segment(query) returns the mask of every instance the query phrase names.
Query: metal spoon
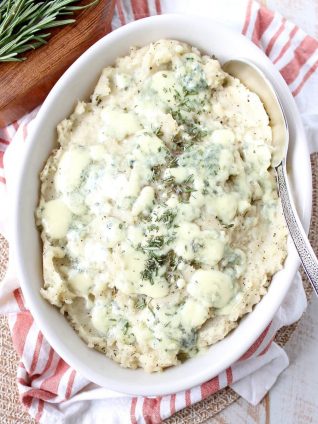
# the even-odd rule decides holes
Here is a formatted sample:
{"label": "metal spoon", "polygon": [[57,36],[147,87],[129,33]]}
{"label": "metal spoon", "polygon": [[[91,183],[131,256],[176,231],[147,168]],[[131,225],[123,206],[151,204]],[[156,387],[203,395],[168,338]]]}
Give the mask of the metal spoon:
{"label": "metal spoon", "polygon": [[261,99],[270,118],[270,124],[272,129],[273,143],[275,147],[272,163],[276,171],[279,194],[281,199],[284,216],[291,236],[300,258],[305,271],[317,296],[318,296],[318,260],[311,246],[301,223],[290,195],[287,179],[286,162],[287,151],[289,139],[289,134],[287,121],[278,97],[271,83],[263,73],[256,65],[249,61],[244,59],[237,59],[226,62],[222,67],[224,71],[237,78],[252,91],[256,93]]}

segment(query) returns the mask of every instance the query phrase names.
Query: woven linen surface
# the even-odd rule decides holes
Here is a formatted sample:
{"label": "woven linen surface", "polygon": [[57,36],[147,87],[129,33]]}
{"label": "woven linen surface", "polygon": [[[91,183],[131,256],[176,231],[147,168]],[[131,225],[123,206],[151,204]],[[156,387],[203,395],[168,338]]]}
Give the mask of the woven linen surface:
{"label": "woven linen surface", "polygon": [[[23,410],[19,400],[19,396],[16,383],[16,370],[19,359],[13,347],[12,341],[6,317],[0,314],[0,424],[24,424],[35,423],[35,421]],[[199,424],[214,416],[240,397],[232,389],[227,387],[204,400],[182,410],[165,421],[169,424]],[[313,181],[313,211],[309,237],[315,252],[318,252],[318,154],[311,154]],[[0,281],[4,275],[8,259],[8,244],[4,238],[0,235]],[[289,326],[284,327],[278,331],[275,340],[280,346],[284,346],[297,326],[297,322]],[[308,300],[313,292],[310,285],[304,274],[302,273],[304,287]]]}
{"label": "woven linen surface", "polygon": [[[113,29],[132,20],[159,13],[174,12],[196,13],[200,11],[196,5],[200,4],[201,12],[229,25],[244,34],[265,51],[281,72],[296,100],[304,121],[306,129],[311,128],[311,116],[305,116],[312,106],[314,79],[317,83],[315,70],[318,66],[318,58],[317,41],[308,36],[296,26],[252,1],[235,1],[227,0],[222,3],[222,7],[216,7],[214,2],[201,0],[201,2],[176,0],[172,2],[165,0],[117,0],[113,23]],[[236,399],[237,395],[230,389],[219,390],[239,377],[232,373],[234,368],[230,367],[227,371],[209,382],[203,384],[200,391],[193,389],[166,399],[132,398],[131,409],[125,412],[125,421],[130,417],[132,423],[141,422],[159,422],[160,417],[167,417],[175,411],[194,402],[199,402],[192,407],[184,409],[170,418],[168,422],[202,422]],[[35,391],[29,387],[28,371],[33,378],[37,363],[28,357],[22,358],[18,368],[19,388],[24,406],[39,420],[45,423],[52,411],[51,403],[42,401],[54,398],[56,402],[63,402],[78,391],[87,383],[51,351],[56,374],[41,381]],[[34,333],[34,341],[39,341],[39,349],[50,349],[42,335],[38,333],[29,312],[25,310],[20,290],[16,289],[12,294],[12,304],[19,307],[17,319],[13,313],[8,316],[16,347],[23,355],[23,348],[30,328]],[[0,132],[0,183],[5,183],[5,175],[3,169],[3,157],[6,147],[17,132],[22,143],[26,137],[29,121],[33,115],[29,115]],[[271,339],[276,330],[269,326],[256,343],[249,350],[247,357],[266,357]],[[12,369],[17,357],[13,356],[6,330],[1,328],[3,333],[0,356],[0,361],[8,359],[10,366],[1,365],[4,378],[8,379],[7,371]],[[15,408],[17,400],[9,402],[0,398],[1,404],[7,412],[0,412],[0,420],[10,423],[23,422],[21,410]],[[279,332],[278,344],[284,344],[294,328],[289,328]],[[115,412],[118,402],[112,396],[112,405],[107,405]],[[13,385],[3,393],[11,399]],[[30,333],[28,343],[33,343]],[[240,368],[245,368],[241,361]],[[0,189],[3,190],[3,184],[0,184]],[[63,384],[57,384],[63,379]],[[232,8],[227,7],[231,2]],[[244,372],[248,372],[247,365]]]}

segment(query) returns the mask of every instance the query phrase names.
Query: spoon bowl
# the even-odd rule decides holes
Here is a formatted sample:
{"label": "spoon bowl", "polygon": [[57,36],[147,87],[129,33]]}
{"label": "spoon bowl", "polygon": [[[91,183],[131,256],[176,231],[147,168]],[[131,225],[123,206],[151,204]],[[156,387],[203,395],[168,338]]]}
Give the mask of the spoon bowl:
{"label": "spoon bowl", "polygon": [[257,94],[261,100],[269,117],[272,134],[273,151],[272,158],[272,166],[275,167],[277,177],[278,189],[287,226],[305,271],[316,294],[318,297],[318,260],[311,246],[307,236],[303,228],[291,196],[287,177],[286,162],[289,140],[289,134],[287,120],[278,96],[271,83],[264,73],[251,61],[243,59],[234,59],[223,64],[223,70],[239,80],[253,92]]}
{"label": "spoon bowl", "polygon": [[270,119],[270,124],[272,131],[273,148],[272,161],[272,166],[276,167],[287,155],[289,137],[288,124],[279,99],[271,83],[266,76],[255,64],[248,60],[242,59],[234,59],[226,62],[222,67],[224,71],[237,78],[247,87],[253,92],[255,92],[260,98]]}

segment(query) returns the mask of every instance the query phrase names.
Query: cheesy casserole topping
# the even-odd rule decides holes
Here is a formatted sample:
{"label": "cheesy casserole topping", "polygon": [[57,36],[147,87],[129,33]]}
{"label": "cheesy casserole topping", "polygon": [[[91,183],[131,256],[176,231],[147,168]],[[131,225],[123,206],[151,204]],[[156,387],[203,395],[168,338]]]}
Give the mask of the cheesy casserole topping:
{"label": "cheesy casserole topping", "polygon": [[223,72],[218,61],[179,41],[161,40],[141,48],[132,48],[129,55],[118,59],[115,65],[104,69],[89,102],[78,102],[74,113],[58,125],[58,147],[49,158],[41,175],[41,195],[36,221],[42,232],[44,280],[42,295],[65,315],[84,341],[126,367],[142,367],[150,372],[174,365],[223,338],[262,297],[274,273],[280,269],[286,255],[286,230],[276,189],[275,175],[271,163],[273,150],[269,119],[259,98],[236,79]]}

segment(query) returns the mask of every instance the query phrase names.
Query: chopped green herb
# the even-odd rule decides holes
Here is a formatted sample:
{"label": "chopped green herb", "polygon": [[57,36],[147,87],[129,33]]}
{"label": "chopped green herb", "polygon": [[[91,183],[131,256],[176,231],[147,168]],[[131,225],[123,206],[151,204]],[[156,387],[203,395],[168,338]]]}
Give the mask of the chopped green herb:
{"label": "chopped green herb", "polygon": [[123,327],[123,334],[126,335],[130,326],[129,322],[127,321],[126,321]]}
{"label": "chopped green herb", "polygon": [[143,280],[149,280],[152,286],[154,283],[154,277],[158,275],[158,271],[160,267],[164,262],[165,259],[164,256],[158,256],[151,252],[146,262],[146,266],[144,270],[141,272],[141,276]]}
{"label": "chopped green herb", "polygon": [[177,215],[178,214],[174,211],[170,209],[169,209],[165,211],[161,216],[157,218],[157,221],[163,222],[165,224],[170,228]]}
{"label": "chopped green herb", "polygon": [[152,315],[155,317],[155,314],[149,302],[147,306]]}
{"label": "chopped green herb", "polygon": [[189,200],[189,196],[191,193],[196,191],[193,186],[194,180],[193,176],[191,173],[182,183],[178,184],[173,176],[168,177],[164,179],[164,183],[166,184],[168,189],[170,189],[170,192],[173,192],[179,196],[180,200],[184,201],[188,201]]}
{"label": "chopped green herb", "polygon": [[146,301],[144,297],[139,297],[135,305],[136,308],[142,310],[140,309],[144,309],[146,306]]}

